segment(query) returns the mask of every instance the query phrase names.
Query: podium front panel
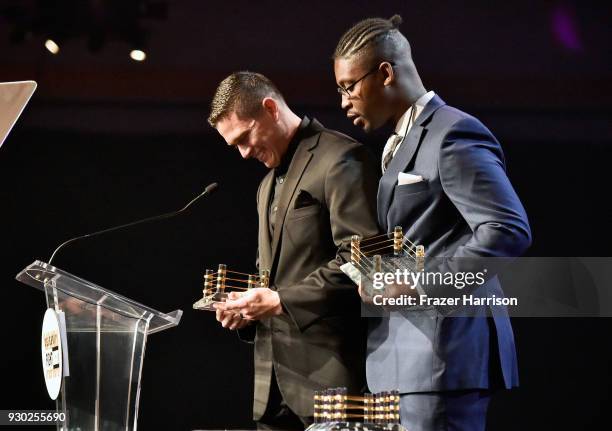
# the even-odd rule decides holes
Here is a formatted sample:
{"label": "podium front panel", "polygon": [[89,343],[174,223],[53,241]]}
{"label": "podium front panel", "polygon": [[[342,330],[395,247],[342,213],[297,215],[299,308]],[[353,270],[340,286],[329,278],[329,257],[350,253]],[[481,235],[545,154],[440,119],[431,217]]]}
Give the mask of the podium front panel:
{"label": "podium front panel", "polygon": [[57,405],[57,411],[65,414],[66,420],[63,425],[58,425],[58,430],[133,431],[137,429],[140,384],[146,343],[148,334],[161,331],[178,325],[182,315],[181,309],[168,313],[163,313],[41,261],[35,261],[19,273],[16,278],[23,283],[43,291],[49,308],[62,313],[65,323],[64,375]]}
{"label": "podium front panel", "polygon": [[62,390],[58,402],[58,409],[67,415],[63,430],[136,430],[141,374],[149,321],[125,316],[99,306],[68,295],[50,285],[46,289],[47,305],[66,314],[66,325],[68,368],[69,375],[64,378]]}

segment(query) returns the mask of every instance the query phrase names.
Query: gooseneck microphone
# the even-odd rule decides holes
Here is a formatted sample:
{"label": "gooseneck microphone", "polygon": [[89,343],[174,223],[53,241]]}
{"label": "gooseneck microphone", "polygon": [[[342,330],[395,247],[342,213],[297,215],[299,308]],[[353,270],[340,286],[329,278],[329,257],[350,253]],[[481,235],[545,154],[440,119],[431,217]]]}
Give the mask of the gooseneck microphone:
{"label": "gooseneck microphone", "polygon": [[218,183],[215,182],[208,185],[203,192],[194,198],[182,208],[176,211],[163,214],[146,218],[106,229],[72,238],[64,242],[57,247],[49,259],[48,263],[51,264],[58,251],[67,245],[78,240],[87,238],[118,230],[140,224],[173,217],[185,211],[195,202],[204,196],[213,192],[218,187]]}

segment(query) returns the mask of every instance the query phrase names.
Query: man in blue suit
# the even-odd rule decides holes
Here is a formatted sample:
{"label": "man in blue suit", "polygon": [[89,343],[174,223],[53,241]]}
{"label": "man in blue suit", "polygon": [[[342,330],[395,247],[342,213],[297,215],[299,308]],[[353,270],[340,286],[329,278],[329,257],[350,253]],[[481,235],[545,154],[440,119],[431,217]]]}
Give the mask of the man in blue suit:
{"label": "man in blue suit", "polygon": [[[395,131],[386,143],[381,160],[383,174],[378,189],[378,216],[380,227],[388,232],[399,225],[414,244],[424,244],[428,257],[451,258],[460,263],[461,259],[520,256],[531,244],[531,233],[525,211],[506,175],[504,157],[499,143],[489,130],[476,118],[449,106],[433,92],[425,89],[413,61],[409,43],[398,29],[402,19],[396,15],[390,19],[371,18],[357,23],[342,36],[334,55],[334,69],[343,108],[353,123],[368,132],[389,124],[395,125]],[[430,307],[396,310],[379,319],[371,319],[368,340],[367,376],[369,388],[376,391],[400,389],[402,423],[409,431],[434,430],[484,430],[491,391],[498,388],[518,386],[517,362],[512,330],[506,308],[496,306],[482,306],[461,317]],[[493,276],[471,293],[477,296],[503,296],[497,277]]]}

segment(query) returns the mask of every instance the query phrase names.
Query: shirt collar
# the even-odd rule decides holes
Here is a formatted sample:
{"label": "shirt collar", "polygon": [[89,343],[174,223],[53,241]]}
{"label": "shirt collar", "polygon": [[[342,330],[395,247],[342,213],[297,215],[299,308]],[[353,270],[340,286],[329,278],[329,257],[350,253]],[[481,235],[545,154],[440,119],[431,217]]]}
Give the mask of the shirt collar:
{"label": "shirt collar", "polygon": [[[413,106],[410,106],[407,110],[402,116],[397,123],[395,129],[396,134],[401,136],[405,136],[410,125],[411,111]],[[435,91],[429,91],[421,96],[415,103],[414,105],[416,107],[415,120],[435,95]]]}

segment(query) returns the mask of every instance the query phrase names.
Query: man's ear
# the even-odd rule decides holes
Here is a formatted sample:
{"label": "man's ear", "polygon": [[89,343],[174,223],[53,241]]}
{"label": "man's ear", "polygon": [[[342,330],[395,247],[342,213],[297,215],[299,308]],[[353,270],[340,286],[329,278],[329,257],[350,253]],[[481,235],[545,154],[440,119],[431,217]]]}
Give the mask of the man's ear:
{"label": "man's ear", "polygon": [[396,78],[395,78],[393,66],[388,62],[382,62],[380,66],[379,65],[379,69],[382,73],[384,78],[383,85],[386,86],[392,85],[395,81]]}
{"label": "man's ear", "polygon": [[275,121],[278,120],[279,114],[279,109],[278,102],[274,99],[271,97],[265,97],[262,101],[261,103],[265,113],[271,116]]}

